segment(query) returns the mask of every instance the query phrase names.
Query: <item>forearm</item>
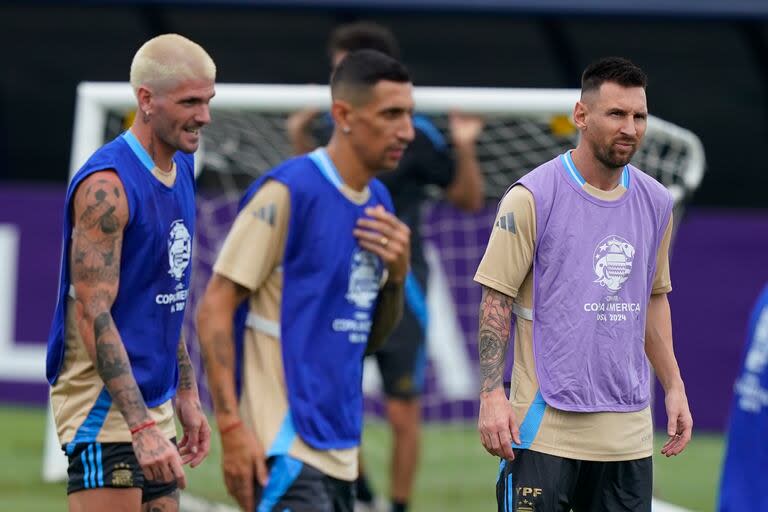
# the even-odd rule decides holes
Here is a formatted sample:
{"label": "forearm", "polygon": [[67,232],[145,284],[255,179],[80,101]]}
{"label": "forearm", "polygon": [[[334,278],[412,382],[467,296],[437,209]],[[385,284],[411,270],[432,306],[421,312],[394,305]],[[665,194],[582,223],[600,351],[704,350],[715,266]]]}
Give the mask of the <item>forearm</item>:
{"label": "forearm", "polygon": [[454,146],[454,151],[456,166],[455,176],[453,181],[446,192],[448,199],[455,205],[467,211],[476,211],[482,208],[484,201],[484,181],[476,154],[476,145],[472,143],[465,143]]}
{"label": "forearm", "polygon": [[665,392],[675,388],[684,389],[680,371],[675,357],[672,338],[671,315],[670,309],[666,294],[651,295],[648,307],[645,340],[645,352]]}
{"label": "forearm", "polygon": [[180,338],[177,351],[177,360],[179,372],[179,381],[177,393],[182,394],[191,394],[197,397],[198,393],[194,368],[191,361],[183,334]]}
{"label": "forearm", "polygon": [[90,353],[98,374],[104,383],[115,405],[120,412],[130,429],[149,420],[150,416],[142,395],[131,370],[129,358],[111,315],[108,311],[103,311],[93,315],[86,313],[79,318],[80,332],[87,346],[92,341]]}
{"label": "forearm", "polygon": [[513,298],[487,287],[483,287],[483,294],[480,311],[479,339],[478,343],[481,380],[480,387],[481,396],[502,387],[504,366],[510,332]]}
{"label": "forearm", "polygon": [[383,345],[387,338],[401,320],[404,308],[404,288],[403,283],[397,283],[389,282],[382,289],[376,309],[366,350],[366,354],[370,354],[375,352]]}
{"label": "forearm", "polygon": [[235,383],[235,362],[234,337],[232,323],[233,315],[217,309],[208,301],[204,300],[198,312],[197,323],[199,341],[201,348],[205,368],[217,421],[220,425],[237,419],[238,411]]}

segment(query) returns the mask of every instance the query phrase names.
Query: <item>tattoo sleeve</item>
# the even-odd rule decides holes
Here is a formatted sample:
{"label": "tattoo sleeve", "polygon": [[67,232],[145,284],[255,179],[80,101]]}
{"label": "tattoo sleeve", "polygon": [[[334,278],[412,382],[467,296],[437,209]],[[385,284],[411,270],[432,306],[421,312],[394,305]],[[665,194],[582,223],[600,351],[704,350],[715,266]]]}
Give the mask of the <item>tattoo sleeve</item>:
{"label": "tattoo sleeve", "polygon": [[402,283],[387,283],[382,290],[376,308],[366,350],[366,355],[373,353],[381,347],[402,318],[404,306],[404,287]]}
{"label": "tattoo sleeve", "polygon": [[111,309],[118,291],[120,262],[123,233],[128,217],[127,202],[119,179],[113,172],[98,172],[85,179],[76,192],[73,203],[73,227],[70,257],[71,281],[75,291],[77,325],[87,351],[100,377],[104,382],[116,406],[121,412],[129,426],[134,426],[148,419],[149,415],[141,393],[134,378],[126,350],[111,315]]}
{"label": "tattoo sleeve", "polygon": [[503,373],[510,332],[513,298],[487,287],[483,287],[483,295],[480,310],[479,341],[479,356],[481,379],[481,393],[492,391],[502,385]]}

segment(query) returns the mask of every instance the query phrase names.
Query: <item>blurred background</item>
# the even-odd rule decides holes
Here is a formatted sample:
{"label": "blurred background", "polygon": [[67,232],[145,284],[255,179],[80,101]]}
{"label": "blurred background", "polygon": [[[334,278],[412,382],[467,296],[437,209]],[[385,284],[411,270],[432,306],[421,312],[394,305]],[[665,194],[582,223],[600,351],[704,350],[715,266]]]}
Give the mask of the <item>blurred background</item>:
{"label": "blurred background", "polygon": [[[77,84],[84,81],[127,82],[131,57],[146,39],[164,32],[180,33],[203,45],[218,64],[218,83],[326,84],[329,66],[325,50],[328,33],[340,23],[368,19],[392,29],[417,86],[540,88],[576,88],[583,68],[599,56],[616,55],[630,58],[649,74],[648,100],[651,113],[694,132],[703,143],[707,168],[700,186],[689,194],[673,247],[671,300],[676,350],[695,421],[695,438],[686,455],[657,465],[657,494],[666,500],[696,510],[713,510],[729,411],[743,350],[750,307],[768,278],[768,167],[763,156],[768,138],[768,4],[760,0],[652,0],[630,3],[602,0],[415,0],[135,1],[0,2],[0,38],[4,61],[0,73],[0,458],[0,505],[17,505],[24,510],[65,510],[63,485],[41,483],[47,390],[43,374],[43,350],[54,306],[60,252],[62,208],[70,166]],[[438,384],[432,384],[436,397],[427,430],[422,468],[416,487],[414,510],[491,510],[496,463],[482,451],[473,428],[475,409],[470,399],[444,405]],[[474,269],[453,270],[444,259],[447,274],[467,282],[450,283],[468,353],[462,355],[474,372],[473,333],[479,294],[468,279]],[[385,489],[388,434],[374,395],[367,405],[370,423],[364,443],[376,487]],[[215,458],[193,473],[192,489],[207,500],[226,501]],[[489,194],[485,211],[475,217],[472,259],[481,256],[497,198]],[[427,214],[426,229],[440,224],[428,215],[451,217],[456,214],[438,201]],[[231,159],[226,165],[208,159],[208,173],[242,172]],[[664,429],[663,403],[656,406],[656,424]],[[114,112],[118,132],[125,112]],[[212,191],[223,182],[211,180],[206,189]],[[431,368],[431,380],[439,379],[439,370]],[[439,248],[439,234],[429,231]]]}

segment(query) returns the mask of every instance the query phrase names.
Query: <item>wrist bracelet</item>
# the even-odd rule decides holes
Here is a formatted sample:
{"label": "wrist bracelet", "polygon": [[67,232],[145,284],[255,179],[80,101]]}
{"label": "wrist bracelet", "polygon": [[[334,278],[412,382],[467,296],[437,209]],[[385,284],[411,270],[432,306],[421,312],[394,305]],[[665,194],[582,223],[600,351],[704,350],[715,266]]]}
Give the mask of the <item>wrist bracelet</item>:
{"label": "wrist bracelet", "polygon": [[242,425],[242,420],[239,419],[237,420],[231,424],[223,428],[219,428],[220,435],[223,435],[230,432],[234,430]]}
{"label": "wrist bracelet", "polygon": [[150,420],[130,429],[131,436],[132,435],[134,435],[139,432],[148,428],[152,427],[156,425],[156,423],[154,420]]}

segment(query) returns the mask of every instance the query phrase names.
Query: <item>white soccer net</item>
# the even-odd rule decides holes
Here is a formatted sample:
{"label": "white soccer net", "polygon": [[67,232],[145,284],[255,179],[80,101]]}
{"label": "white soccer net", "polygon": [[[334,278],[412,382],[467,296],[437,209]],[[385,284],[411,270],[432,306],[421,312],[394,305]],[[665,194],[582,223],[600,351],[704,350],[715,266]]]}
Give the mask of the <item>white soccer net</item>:
{"label": "white soccer net", "polygon": [[[437,199],[425,209],[421,228],[431,269],[428,300],[432,318],[441,318],[430,326],[428,340],[440,340],[428,344],[428,361],[424,414],[427,420],[476,420],[477,360],[476,332],[480,290],[471,279],[485,248],[498,200],[506,189],[524,173],[575,145],[577,134],[569,120],[578,90],[495,89],[423,87],[415,90],[417,110],[432,117],[438,129],[447,130],[447,112],[454,109],[485,115],[488,121],[479,142],[478,153],[486,180],[487,206],[480,214],[463,215]],[[291,155],[285,131],[286,115],[302,108],[327,108],[330,100],[327,86],[218,85],[216,97],[212,104],[212,124],[204,130],[204,143],[199,159],[198,221],[189,312],[194,310],[220,246],[235,215],[237,203],[245,187],[257,177]],[[634,163],[669,187],[680,206],[700,182],[704,169],[703,149],[697,137],[688,131],[652,116],[645,141]],[[94,150],[125,128],[125,119],[133,106],[132,92],[127,84],[85,84],[79,87],[72,169],[77,169]],[[367,372],[365,385],[367,392],[366,408],[369,413],[381,413],[381,402],[375,373]],[[200,367],[199,352],[188,314],[190,352]]]}

